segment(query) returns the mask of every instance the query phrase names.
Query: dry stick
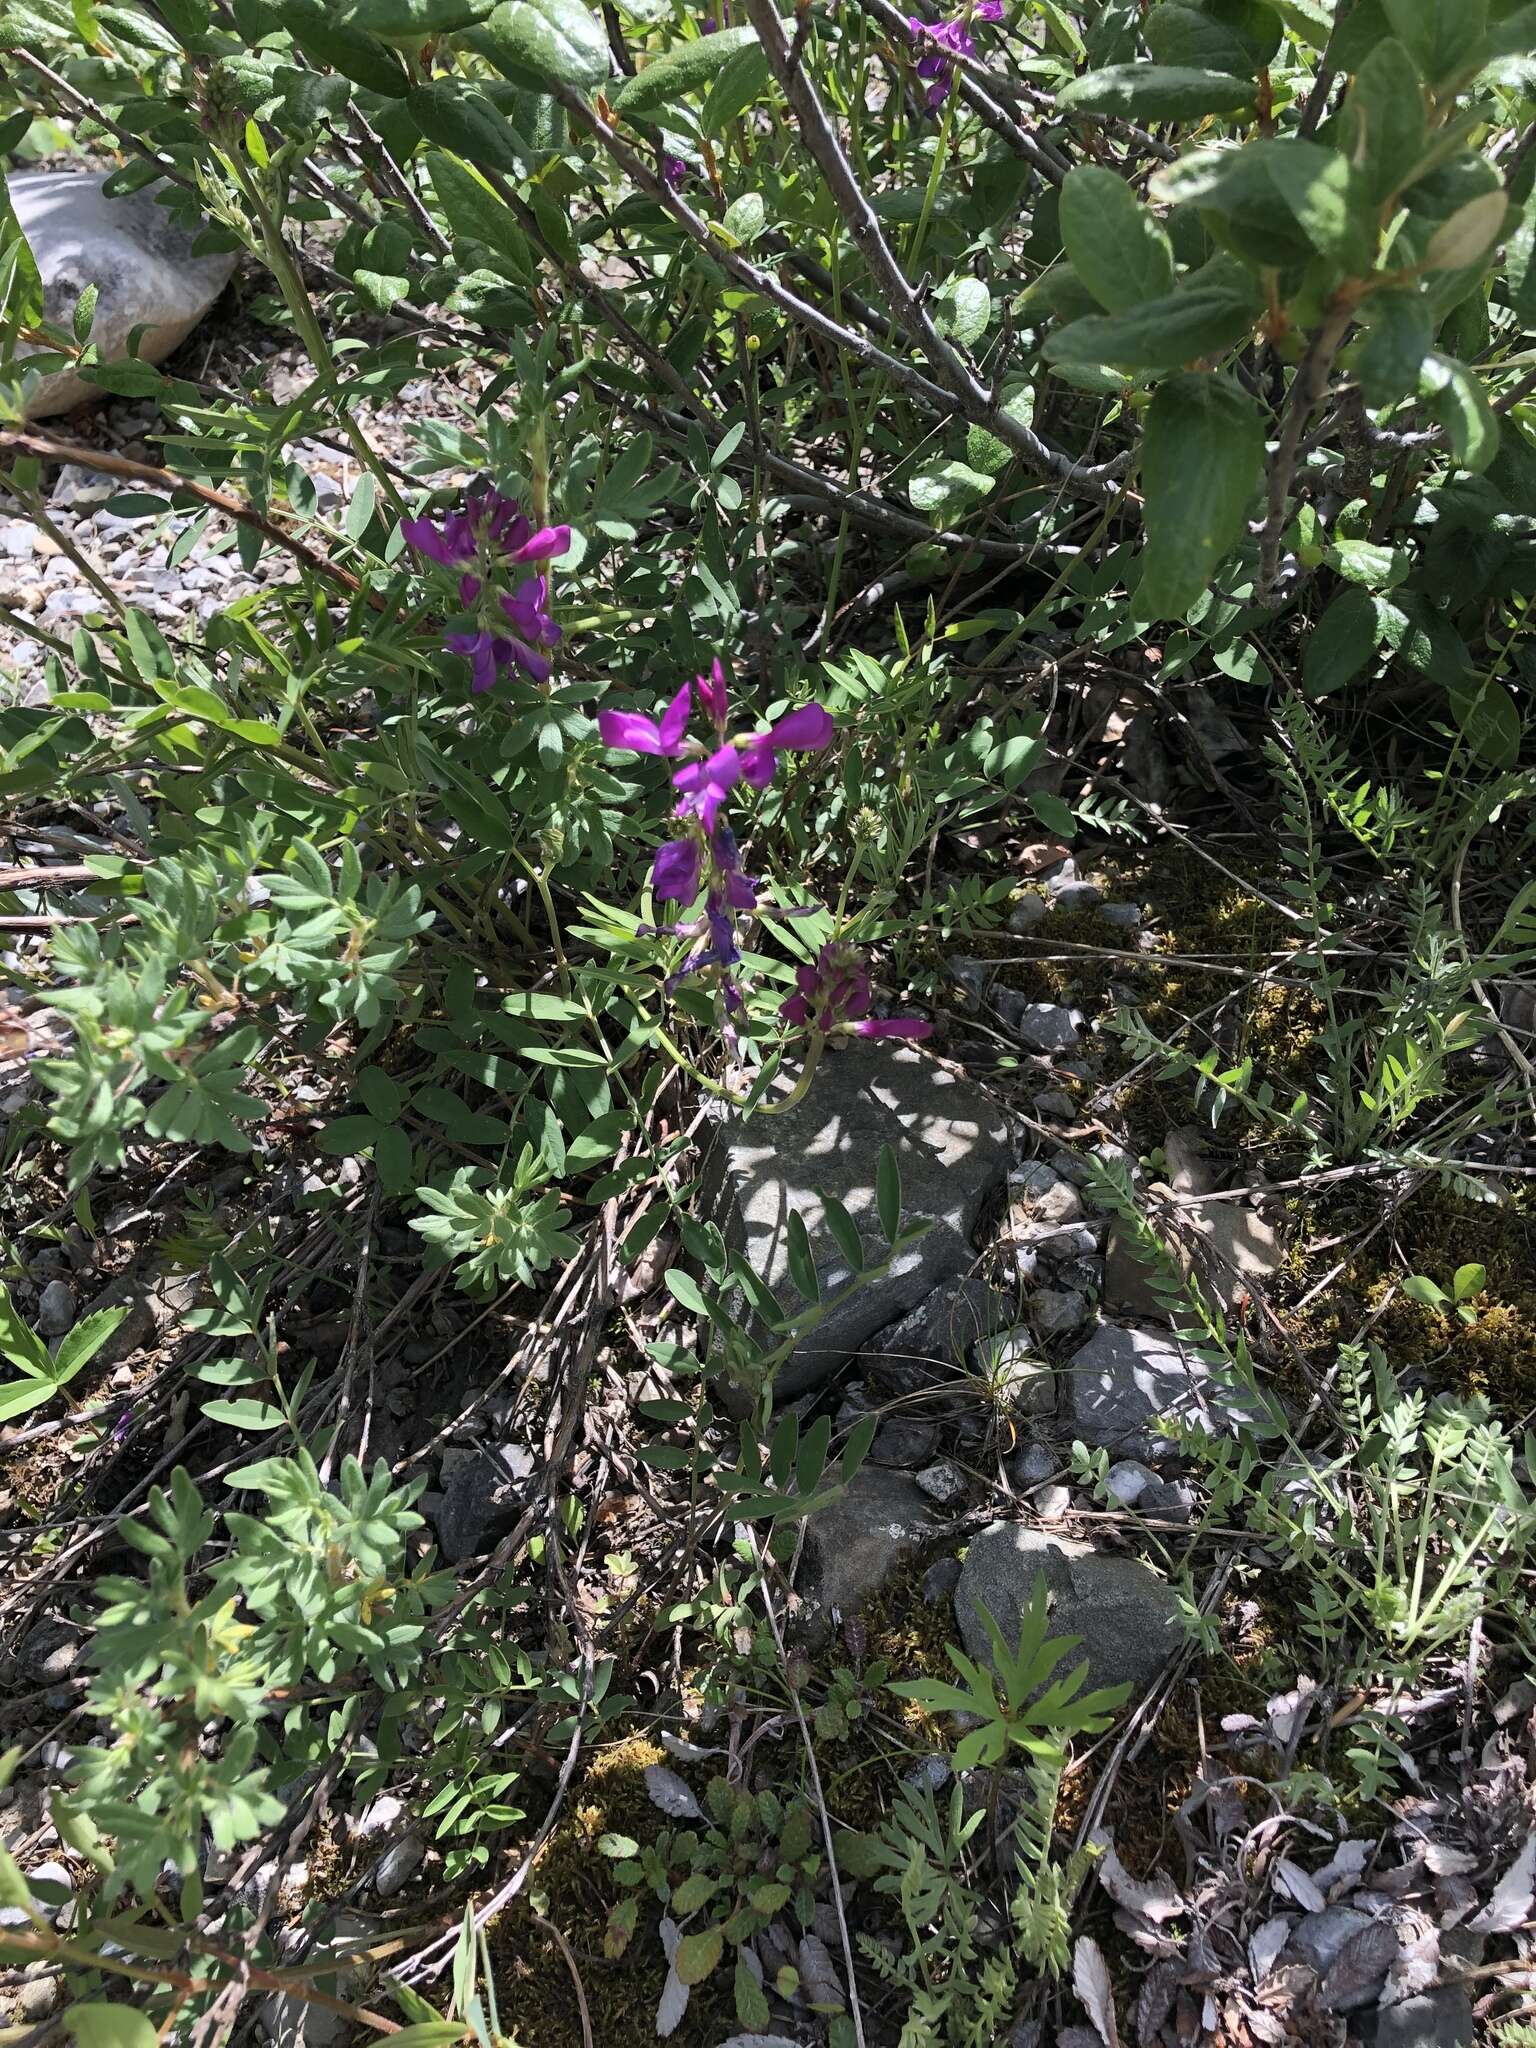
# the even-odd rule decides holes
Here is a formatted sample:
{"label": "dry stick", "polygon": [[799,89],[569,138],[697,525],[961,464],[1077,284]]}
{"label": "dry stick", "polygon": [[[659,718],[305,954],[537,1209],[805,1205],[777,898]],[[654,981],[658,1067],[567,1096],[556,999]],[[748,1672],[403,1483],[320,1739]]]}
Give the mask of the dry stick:
{"label": "dry stick", "polygon": [[777,277],[726,246],[710,224],[661,178],[582,95],[568,87],[555,87],[555,96],[580,125],[593,135],[639,187],[658,202],[718,264],[744,286],[776,306],[784,314],[870,367],[884,372],[900,390],[943,415],[958,411],[971,423],[982,426],[1026,458],[1034,468],[1059,478],[1087,496],[1103,500],[1115,494],[1122,461],[1094,468],[1079,467],[993,403],[989,392],[971,377],[962,396],[826,313],[822,308],[790,291]]}
{"label": "dry stick", "polygon": [[1036,470],[1105,499],[1115,494],[1115,481],[1127,466],[1125,458],[1098,468],[1082,468],[996,404],[991,393],[938,330],[921,292],[912,284],[895,255],[804,67],[793,59],[774,0],[747,0],[747,11],[763,45],[770,66],[796,114],[801,136],[827,183],[871,276],[876,280],[958,411],[971,423],[985,428],[1021,454]]}
{"label": "dry stick", "polygon": [[1286,421],[1269,472],[1267,511],[1261,535],[1261,567],[1259,595],[1263,600],[1272,594],[1278,575],[1285,518],[1303,434],[1317,405],[1326,390],[1335,358],[1355,313],[1356,297],[1340,292],[1335,298],[1321,326],[1317,330],[1294,377]]}
{"label": "dry stick", "polygon": [[[982,65],[962,57],[956,64],[961,97],[1016,151],[1053,183],[1059,185],[1065,180],[1069,166],[1052,148],[1027,132],[987,89],[993,82]],[[894,38],[902,39],[910,37],[909,19],[891,0],[856,0],[862,11],[881,24]]]}
{"label": "dry stick", "polygon": [[365,595],[377,610],[384,602],[377,592],[366,592],[359,579],[251,505],[200,483],[185,479],[166,469],[109,452],[60,441],[28,431],[0,427],[0,449],[13,450],[45,461],[76,464],[127,481],[150,485],[167,492],[182,491],[243,524],[253,527],[314,573],[331,579],[352,593]]}

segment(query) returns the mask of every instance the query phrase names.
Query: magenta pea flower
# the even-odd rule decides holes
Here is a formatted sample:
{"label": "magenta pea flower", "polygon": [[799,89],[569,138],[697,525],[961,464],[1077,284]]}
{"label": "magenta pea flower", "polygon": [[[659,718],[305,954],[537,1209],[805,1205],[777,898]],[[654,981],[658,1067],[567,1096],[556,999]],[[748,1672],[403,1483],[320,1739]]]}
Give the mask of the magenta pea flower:
{"label": "magenta pea flower", "polygon": [[598,715],[599,733],[606,745],[645,755],[678,758],[684,750],[693,685],[685,684],[670,701],[659,722],[638,714],[605,710]]}
{"label": "magenta pea flower", "polygon": [[812,1029],[822,1037],[838,1034],[875,1038],[922,1039],[932,1032],[932,1024],[916,1017],[875,1019],[868,1016],[874,998],[868,966],[859,950],[843,942],[832,941],[822,948],[815,963],[796,969],[797,992],[781,1005],[780,1015],[788,1025]]}
{"label": "magenta pea flower", "polygon": [[835,731],[834,721],[824,707],[814,703],[799,708],[778,721],[767,734],[756,736],[741,744],[741,775],[752,788],[763,789],[773,780],[779,751],[819,751],[830,743]]}
{"label": "magenta pea flower", "polygon": [[670,189],[677,190],[690,176],[688,163],[678,156],[663,152],[660,157],[660,171],[663,180]]}
{"label": "magenta pea flower", "polygon": [[706,834],[713,832],[721,810],[742,774],[742,754],[734,743],[727,743],[701,761],[693,762],[673,774],[673,784],[681,793],[677,809],[678,816],[697,816]]}
{"label": "magenta pea flower", "polygon": [[547,653],[563,636],[549,609],[549,583],[544,573],[520,578],[508,589],[509,572],[541,564],[568,551],[571,529],[565,525],[535,528],[513,501],[487,484],[470,488],[463,508],[444,515],[440,523],[423,516],[402,521],[402,534],[415,552],[440,566],[460,569],[459,601],[473,617],[472,627],[446,635],[445,647],[469,660],[475,693],[489,691],[502,671],[515,666],[540,685],[548,679],[552,666]]}
{"label": "magenta pea flower", "polygon": [[703,847],[699,840],[691,838],[666,843],[658,849],[653,863],[651,883],[652,893],[657,900],[691,904],[696,900],[701,886],[703,867]]}
{"label": "magenta pea flower", "polygon": [[[936,111],[950,95],[957,60],[975,56],[976,47],[964,16],[931,24],[914,15],[907,19],[909,35],[921,52],[916,67],[918,76],[929,83],[924,102],[929,111]],[[1003,0],[976,0],[969,13],[973,19],[996,23],[1003,18]]]}
{"label": "magenta pea flower", "polygon": [[723,736],[728,716],[728,685],[726,673],[720,659],[715,657],[708,675],[701,674],[694,679],[694,688],[702,705],[713,721],[717,732]]}

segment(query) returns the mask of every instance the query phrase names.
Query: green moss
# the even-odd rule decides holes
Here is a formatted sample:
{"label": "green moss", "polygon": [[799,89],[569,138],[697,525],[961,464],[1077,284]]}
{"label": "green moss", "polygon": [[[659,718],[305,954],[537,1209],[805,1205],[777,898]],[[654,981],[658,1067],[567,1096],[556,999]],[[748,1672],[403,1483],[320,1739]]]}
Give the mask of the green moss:
{"label": "green moss", "polygon": [[[525,1896],[498,1922],[491,1941],[502,2023],[521,2048],[571,2048],[582,2040],[580,2011],[569,1964],[541,1919],[561,1930],[581,1975],[595,2039],[604,2048],[654,2048],[655,2011],[668,1972],[658,1933],[660,1909],[647,1893],[637,1930],[622,1958],[610,1960],[602,1953],[609,1909],[628,1893],[611,1878],[612,1863],[598,1849],[599,1838],[610,1832],[643,1839],[656,1831],[660,1817],[645,1788],[644,1771],[651,1764],[671,1764],[661,1747],[637,1734],[599,1752],[578,1780],[569,1816],[557,1826],[539,1859]],[[675,2048],[711,2048],[732,2031],[734,2013],[729,1972],[723,1968],[693,1991],[682,2026],[670,2038]]]}

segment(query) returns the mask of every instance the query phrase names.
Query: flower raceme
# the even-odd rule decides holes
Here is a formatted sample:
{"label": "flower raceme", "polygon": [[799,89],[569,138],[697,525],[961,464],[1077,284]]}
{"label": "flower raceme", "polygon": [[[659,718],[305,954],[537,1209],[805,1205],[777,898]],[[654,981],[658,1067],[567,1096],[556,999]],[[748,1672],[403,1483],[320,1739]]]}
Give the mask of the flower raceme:
{"label": "flower raceme", "polygon": [[558,645],[562,633],[549,612],[548,578],[540,573],[511,581],[519,569],[531,568],[564,554],[571,544],[568,524],[535,529],[514,501],[487,484],[469,490],[463,508],[447,514],[439,523],[424,517],[404,519],[401,532],[415,552],[447,568],[460,569],[459,603],[474,615],[473,629],[447,634],[446,647],[470,660],[475,693],[491,690],[501,670],[514,665],[535,682],[544,683],[552,670],[546,650]]}
{"label": "flower raceme", "polygon": [[928,1021],[914,1017],[875,1019],[867,1015],[873,1003],[873,989],[866,961],[858,949],[844,942],[833,941],[822,948],[814,965],[803,965],[796,970],[797,992],[781,1005],[780,1015],[788,1025],[809,1028],[822,1037],[838,1035],[916,1040],[929,1036],[933,1027]]}
{"label": "flower raceme", "polygon": [[1003,17],[1002,0],[975,0],[975,4],[959,17],[931,24],[914,15],[908,18],[909,35],[922,52],[916,67],[918,76],[929,83],[924,102],[930,111],[935,111],[948,97],[952,89],[956,59],[975,56],[976,45],[968,27],[971,19],[995,22]]}

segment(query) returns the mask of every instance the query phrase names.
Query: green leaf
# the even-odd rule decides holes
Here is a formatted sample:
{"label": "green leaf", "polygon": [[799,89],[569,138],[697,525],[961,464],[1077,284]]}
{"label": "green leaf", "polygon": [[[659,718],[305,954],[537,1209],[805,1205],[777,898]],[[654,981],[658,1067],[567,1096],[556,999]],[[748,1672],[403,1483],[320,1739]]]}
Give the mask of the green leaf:
{"label": "green leaf", "polygon": [[1336,262],[1353,275],[1370,271],[1374,253],[1374,224],[1364,186],[1347,158],[1336,151],[1294,138],[1251,145],[1255,152],[1262,151],[1264,170],[1284,201],[1311,248]]}
{"label": "green leaf", "polygon": [[496,0],[343,0],[337,11],[341,22],[384,38],[400,38],[415,43],[460,31],[489,15]]}
{"label": "green leaf", "polygon": [[13,1365],[28,1375],[52,1380],[54,1372],[53,1360],[44,1342],[29,1326],[16,1308],[4,1283],[0,1281],[0,1353]]}
{"label": "green leaf", "polygon": [[77,301],[72,318],[72,332],[77,345],[84,347],[89,339],[100,286],[93,281],[85,286]]}
{"label": "green leaf", "polygon": [[988,287],[981,279],[971,276],[960,276],[949,280],[933,293],[933,312],[937,330],[966,349],[972,349],[985,332],[991,316],[992,300]]}
{"label": "green leaf", "polygon": [[713,1927],[700,1932],[682,1936],[673,1959],[673,1967],[682,1984],[692,1986],[703,1982],[717,1966],[723,1953],[724,1935],[722,1927]]}
{"label": "green leaf", "polygon": [[803,1218],[797,1210],[791,1210],[786,1227],[786,1254],[790,1278],[800,1295],[809,1302],[819,1302],[821,1295],[820,1282]]}
{"label": "green leaf", "polygon": [[[987,477],[997,477],[1014,459],[1014,449],[984,427],[972,425],[966,433],[966,467]],[[1035,394],[1032,386],[1026,384],[1018,387],[1004,397],[1001,408],[1003,413],[1025,426],[1032,425],[1035,407]]]}
{"label": "green leaf", "polygon": [[524,234],[512,211],[471,168],[439,150],[427,151],[426,162],[440,206],[454,235],[483,245],[502,260],[503,273],[519,283],[531,280],[535,268]]}
{"label": "green leaf", "polygon": [[706,136],[716,136],[757,102],[767,85],[770,76],[766,55],[756,40],[740,45],[731,53],[710,89],[700,114],[700,130]]}
{"label": "green leaf", "polygon": [[1147,413],[1142,463],[1148,537],[1136,605],[1138,616],[1155,619],[1181,618],[1205,590],[1216,567],[1243,536],[1248,509],[1263,475],[1265,425],[1253,400],[1234,381],[1210,374],[1190,373],[1161,384]]}
{"label": "green leaf", "polygon": [[856,1275],[864,1270],[865,1262],[860,1234],[844,1204],[832,1195],[821,1194],[825,1223],[849,1269]]}
{"label": "green leaf", "polygon": [[744,2027],[761,2032],[771,2025],[772,2013],[765,1992],[742,1956],[738,1958],[735,1968],[733,1989],[737,2021]]}
{"label": "green leaf", "polygon": [[1432,345],[1434,324],[1431,306],[1417,289],[1371,293],[1362,309],[1369,324],[1354,354],[1354,366],[1366,403],[1375,409],[1391,405],[1417,391],[1423,362]]}
{"label": "green leaf", "polygon": [[1123,178],[1102,167],[1081,164],[1070,172],[1059,193],[1061,237],[1075,272],[1105,309],[1114,314],[1172,293],[1175,282],[1173,250],[1166,234],[1148,208],[1141,204]]}
{"label": "green leaf", "polygon": [[1365,590],[1354,588],[1343,591],[1335,598],[1311,632],[1303,654],[1302,678],[1305,695],[1314,698],[1327,695],[1347,684],[1372,659],[1384,635],[1376,600]]}
{"label": "green leaf", "polygon": [[1425,115],[1423,94],[1414,65],[1402,42],[1388,37],[1375,46],[1356,73],[1342,112],[1341,140],[1371,201],[1381,204],[1398,191],[1420,161],[1424,149]]}
{"label": "green leaf", "polygon": [[1179,0],[1167,0],[1153,8],[1143,24],[1143,36],[1155,62],[1164,67],[1209,70],[1224,75],[1242,75],[1256,68],[1255,55],[1237,31],[1198,6],[1179,4]]}
{"label": "green leaf", "polygon": [[1453,1299],[1462,1303],[1482,1292],[1487,1284],[1486,1268],[1482,1263],[1470,1262],[1459,1267],[1453,1277]]}
{"label": "green leaf", "polygon": [[1184,121],[1210,114],[1234,112],[1253,103],[1257,89],[1253,80],[1206,69],[1135,63],[1115,65],[1087,73],[1071,81],[1057,96],[1057,105],[1077,112],[1129,117],[1141,122]]}
{"label": "green leaf", "polygon": [[1507,243],[1503,271],[1504,291],[1510,306],[1524,328],[1536,325],[1536,208],[1528,201],[1523,215]]}
{"label": "green leaf", "polygon": [[0,1388],[0,1423],[6,1422],[53,1398],[57,1390],[51,1381],[30,1378]]}
{"label": "green leaf", "polygon": [[71,2005],[63,2015],[63,2024],[79,2048],[156,2048],[158,2037],[154,2024],[141,2012],[122,2004],[89,2001]]}
{"label": "green leaf", "polygon": [[1477,67],[1487,29],[1487,0],[1380,0],[1383,11],[1394,34],[1401,40],[1425,82],[1434,86],[1454,75]]}
{"label": "green leaf", "polygon": [[611,56],[602,24],[580,0],[505,0],[468,39],[510,80],[537,89],[556,85],[586,89],[603,83],[610,76]]}
{"label": "green leaf", "polygon": [[1497,454],[1501,430],[1478,375],[1457,359],[1433,352],[1425,357],[1420,369],[1419,394],[1434,418],[1446,427],[1454,456],[1462,467],[1474,473],[1484,470]]}
{"label": "green leaf", "polygon": [[1428,1275],[1409,1275],[1403,1280],[1402,1291],[1407,1298],[1427,1307],[1438,1308],[1450,1298]]}
{"label": "green leaf", "polygon": [[748,246],[764,232],[767,222],[765,201],[760,193],[748,192],[739,196],[727,209],[721,225],[725,233],[737,246]]}
{"label": "green leaf", "polygon": [[62,1339],[53,1360],[53,1376],[56,1384],[63,1385],[75,1376],[103,1347],[128,1314],[126,1306],[98,1310],[80,1320]]}
{"label": "green leaf", "polygon": [[1238,297],[1225,287],[1188,287],[1124,312],[1079,320],[1047,337],[1043,351],[1049,362],[1067,364],[1109,364],[1121,369],[1153,373],[1174,371],[1193,361],[1220,354],[1250,334],[1256,316],[1253,300]]}
{"label": "green leaf", "polygon": [[1455,210],[1434,232],[1425,251],[1423,267],[1430,270],[1452,270],[1482,266],[1496,242],[1503,227],[1508,209],[1508,195],[1501,189],[1477,194]]}
{"label": "green leaf", "polygon": [[304,53],[323,70],[337,71],[350,81],[384,97],[399,98],[407,94],[411,82],[393,51],[377,38],[359,29],[347,27],[331,17],[324,0],[284,0],[281,17]]}
{"label": "green leaf", "polygon": [[406,2026],[388,2037],[392,2048],[451,2048],[454,2044],[474,2039],[468,2023],[452,2020],[419,2021]]}
{"label": "green leaf", "polygon": [[677,100],[713,85],[734,55],[757,45],[756,31],[746,25],[679,42],[656,58],[625,83],[613,97],[612,105],[630,119],[651,117]]}
{"label": "green leaf", "polygon": [[915,471],[908,481],[908,496],[915,509],[941,519],[953,516],[979,501],[993,489],[993,479],[956,460],[935,460]]}
{"label": "green leaf", "polygon": [[208,1419],[240,1430],[264,1432],[283,1426],[286,1419],[281,1410],[269,1404],[251,1398],[234,1400],[215,1399],[203,1404],[202,1413]]}
{"label": "green leaf", "polygon": [[893,1147],[888,1143],[882,1145],[877,1167],[876,1188],[878,1213],[881,1227],[888,1244],[894,1242],[900,1227],[902,1200],[900,1165],[898,1157]]}
{"label": "green leaf", "polygon": [[524,159],[523,143],[506,119],[483,94],[465,82],[440,80],[411,89],[405,105],[424,136],[469,161],[515,177],[521,177]]}
{"label": "green leaf", "polygon": [[1356,538],[1345,537],[1334,541],[1327,547],[1324,558],[1328,565],[1345,580],[1371,590],[1389,589],[1401,581],[1408,572],[1409,563],[1403,551]]}
{"label": "green leaf", "polygon": [[1522,725],[1519,710],[1510,692],[1498,681],[1488,678],[1450,689],[1452,710],[1468,744],[1478,757],[1496,770],[1510,770],[1518,762],[1522,739]]}
{"label": "green leaf", "polygon": [[1052,791],[1030,792],[1028,799],[1029,804],[1036,817],[1055,835],[1070,842],[1076,836],[1077,820],[1070,806]]}

